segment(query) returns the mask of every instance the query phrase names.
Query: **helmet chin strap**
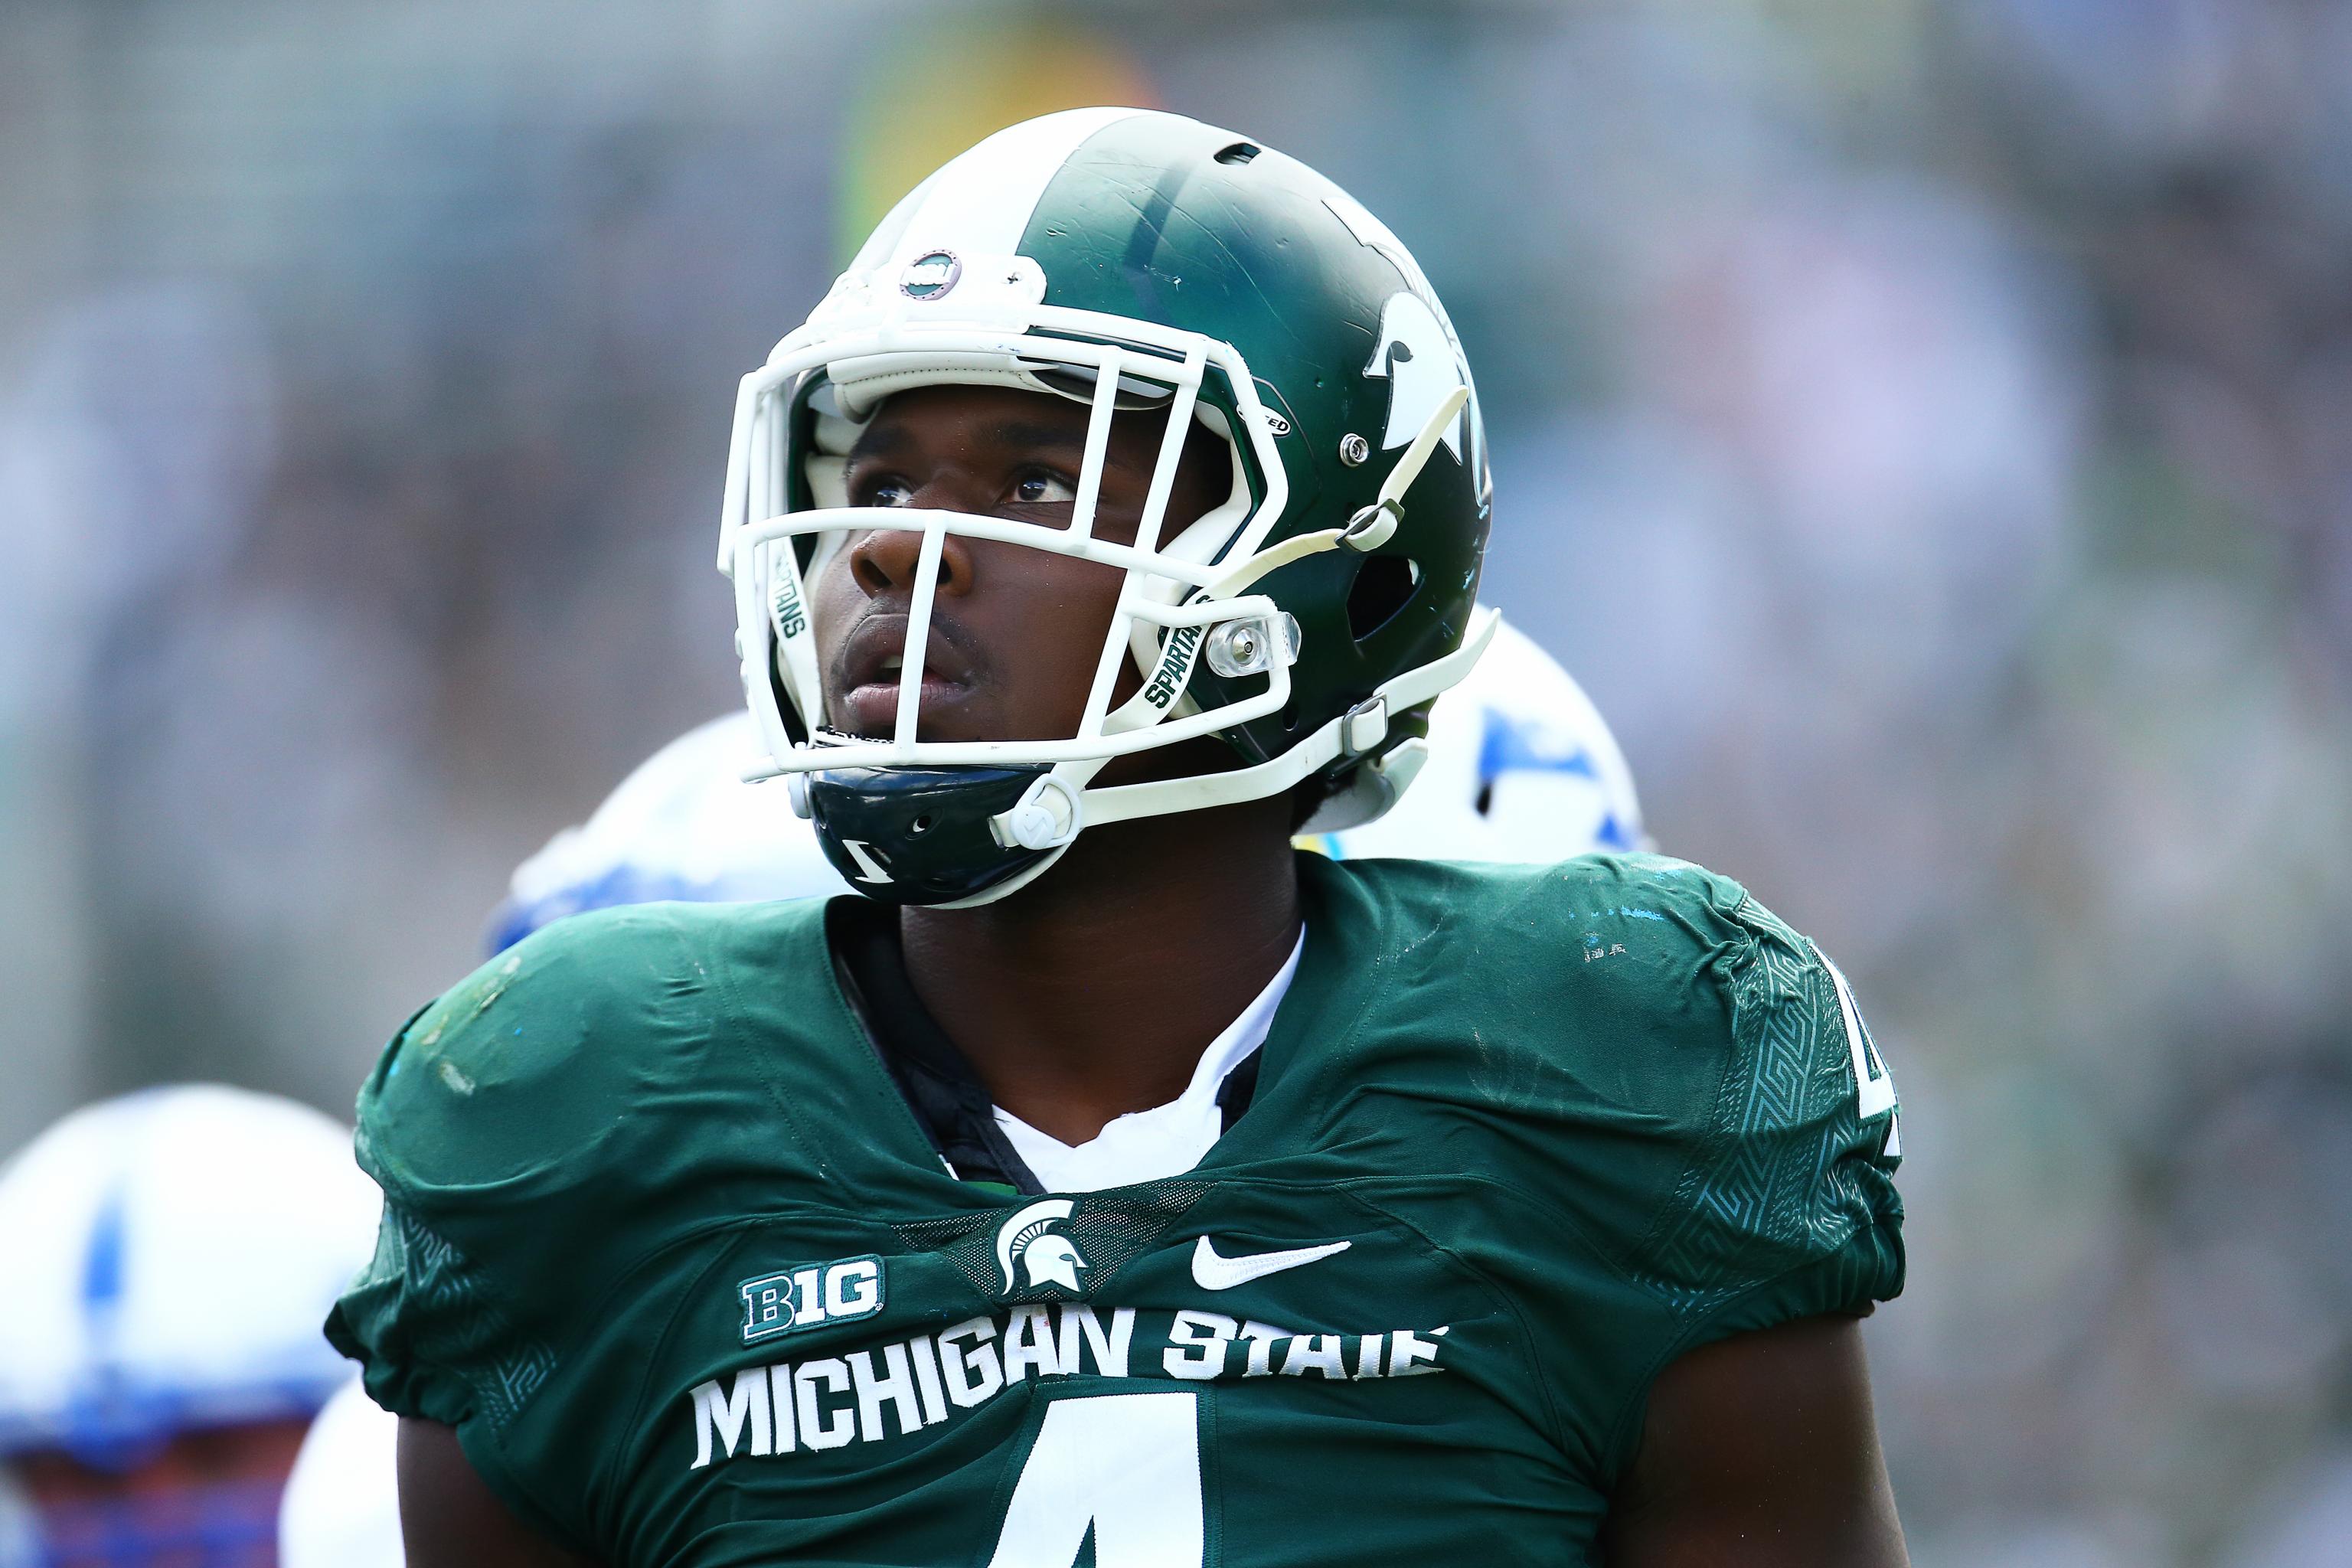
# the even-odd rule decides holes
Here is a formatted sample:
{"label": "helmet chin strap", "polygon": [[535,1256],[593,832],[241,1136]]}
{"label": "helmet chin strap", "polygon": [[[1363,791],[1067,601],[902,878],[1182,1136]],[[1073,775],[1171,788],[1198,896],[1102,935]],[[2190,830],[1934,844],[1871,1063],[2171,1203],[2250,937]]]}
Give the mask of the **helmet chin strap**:
{"label": "helmet chin strap", "polygon": [[1090,792],[1087,811],[1090,824],[1099,826],[1151,816],[1236,804],[1286,791],[1341,756],[1366,756],[1365,765],[1388,770],[1389,758],[1371,754],[1388,739],[1391,717],[1434,699],[1465,678],[1492,641],[1500,618],[1496,610],[1475,611],[1462,646],[1453,653],[1393,678],[1357,708],[1337,716],[1279,755],[1255,766],[1221,773],[1108,787]]}
{"label": "helmet chin strap", "polygon": [[1031,784],[1015,805],[990,818],[991,834],[1004,847],[1034,850],[1061,849],[1073,841],[1083,824],[1082,799],[1087,784],[1108,759],[1062,763]]}
{"label": "helmet chin strap", "polygon": [[1444,431],[1470,400],[1469,388],[1459,385],[1442,401],[1384,480],[1373,503],[1359,510],[1343,526],[1297,535],[1247,558],[1207,592],[1210,598],[1230,598],[1271,572],[1301,559],[1344,546],[1368,553],[1391,538],[1403,513],[1403,496],[1423,469]]}
{"label": "helmet chin strap", "polygon": [[[1403,512],[1403,496],[1426,464],[1444,431],[1470,400],[1469,388],[1458,385],[1440,403],[1383,481],[1373,503],[1359,510],[1342,526],[1296,536],[1245,559],[1201,596],[1213,600],[1232,598],[1269,574],[1297,560],[1344,547],[1369,553],[1392,537]],[[1067,847],[1086,825],[1086,801],[1090,783],[1110,759],[1093,758],[1062,762],[1031,785],[1017,804],[990,819],[991,834],[1005,847],[1056,851]],[[1384,689],[1380,700],[1380,734],[1369,733],[1370,713],[1345,715],[1324,727],[1303,750],[1318,753],[1297,775],[1298,779],[1346,750],[1367,751],[1385,734],[1385,716],[1420,700]],[[1491,616],[1467,648],[1429,668],[1449,674],[1475,660],[1492,634]],[[1140,694],[1107,721],[1107,729],[1150,710],[1156,721],[1173,707],[1138,710]],[[1043,865],[1005,890],[1034,879]],[[1119,816],[1143,815],[1131,809]]]}

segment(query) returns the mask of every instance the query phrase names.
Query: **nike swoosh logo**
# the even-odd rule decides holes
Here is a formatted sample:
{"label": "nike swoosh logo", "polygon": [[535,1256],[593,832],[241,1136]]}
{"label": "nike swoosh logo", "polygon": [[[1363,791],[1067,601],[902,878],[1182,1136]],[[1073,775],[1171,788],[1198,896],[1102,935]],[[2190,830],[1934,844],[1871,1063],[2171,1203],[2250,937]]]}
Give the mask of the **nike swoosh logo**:
{"label": "nike swoosh logo", "polygon": [[1352,1244],[1345,1240],[1324,1245],[1229,1258],[1218,1255],[1209,1236],[1200,1237],[1191,1263],[1194,1283],[1207,1290],[1223,1290],[1235,1288],[1272,1274],[1308,1265],[1348,1250]]}

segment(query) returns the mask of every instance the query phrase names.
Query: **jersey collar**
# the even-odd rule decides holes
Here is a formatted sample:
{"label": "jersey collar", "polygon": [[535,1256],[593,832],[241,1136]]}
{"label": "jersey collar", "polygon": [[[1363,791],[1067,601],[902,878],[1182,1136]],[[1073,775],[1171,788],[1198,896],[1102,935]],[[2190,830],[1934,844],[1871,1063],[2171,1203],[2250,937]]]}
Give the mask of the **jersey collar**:
{"label": "jersey collar", "polygon": [[[971,1064],[920,1001],[906,971],[895,909],[858,898],[832,900],[825,910],[825,934],[841,989],[911,1113],[950,1173],[968,1184],[1003,1186],[1024,1195],[1046,1191],[1008,1137],[988,1091]],[[1279,975],[1207,1052],[1198,1071],[1213,1074],[1222,1131],[1229,1131],[1252,1102],[1272,1008],[1299,964],[1304,936]],[[1232,1059],[1242,1037],[1254,1037],[1236,1059]]]}
{"label": "jersey collar", "polygon": [[[1301,1124],[1287,1115],[1263,1128],[1244,1114],[1279,1087],[1289,1102],[1302,1109],[1343,1086],[1326,1080],[1327,1058],[1343,1055],[1362,1017],[1384,987],[1387,938],[1376,909],[1348,868],[1304,850],[1298,854],[1303,913],[1308,932],[1292,981],[1275,1015],[1264,1044],[1227,1073],[1217,1097],[1223,1134],[1195,1172],[1204,1176],[1225,1165],[1304,1152],[1288,1144]],[[853,895],[828,900],[821,931],[838,989],[864,1037],[864,1052],[891,1083],[927,1144],[936,1172],[971,1188],[1032,1195],[1044,1190],[996,1122],[992,1100],[970,1063],[917,997],[906,971],[893,910]]]}

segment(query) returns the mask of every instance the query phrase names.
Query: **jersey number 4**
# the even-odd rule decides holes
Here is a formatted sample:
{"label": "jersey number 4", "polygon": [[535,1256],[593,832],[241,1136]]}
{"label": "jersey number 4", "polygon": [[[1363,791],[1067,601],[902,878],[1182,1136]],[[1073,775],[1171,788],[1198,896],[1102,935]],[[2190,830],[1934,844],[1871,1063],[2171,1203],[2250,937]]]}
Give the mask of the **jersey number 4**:
{"label": "jersey number 4", "polygon": [[1205,1541],[1195,1393],[1175,1392],[1066,1397],[1050,1405],[1013,1489],[990,1568],[1071,1568],[1091,1531],[1097,1568],[1201,1568]]}

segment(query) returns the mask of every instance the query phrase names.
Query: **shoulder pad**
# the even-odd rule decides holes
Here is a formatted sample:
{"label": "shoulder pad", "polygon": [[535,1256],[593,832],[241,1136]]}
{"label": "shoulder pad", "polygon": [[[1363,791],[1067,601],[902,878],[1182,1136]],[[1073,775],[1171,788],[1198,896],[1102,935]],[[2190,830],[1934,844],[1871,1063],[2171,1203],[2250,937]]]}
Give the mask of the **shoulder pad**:
{"label": "shoulder pad", "polygon": [[1350,868],[1382,910],[1388,947],[1415,1017],[1455,1017],[1444,1062],[1388,1064],[1472,1097],[1491,1121],[1512,1128],[1513,1148],[1537,1159],[1530,1182],[1626,1275],[1674,1310],[1741,1327],[1857,1306],[1899,1290],[1902,1273],[1894,1091],[1847,990],[1817,950],[1730,879],[1661,856],[1590,856],[1543,868],[1358,863]]}
{"label": "shoulder pad", "polygon": [[573,1183],[628,1126],[633,1092],[707,1040],[710,1017],[707,966],[694,961],[669,906],[650,905],[595,912],[551,925],[484,965],[413,1018],[387,1047],[360,1095],[359,1157],[387,1192],[409,1199],[496,1186],[509,1197]]}

